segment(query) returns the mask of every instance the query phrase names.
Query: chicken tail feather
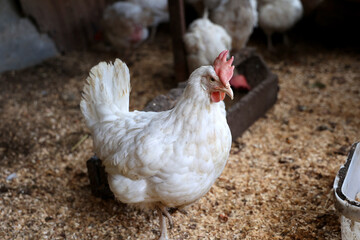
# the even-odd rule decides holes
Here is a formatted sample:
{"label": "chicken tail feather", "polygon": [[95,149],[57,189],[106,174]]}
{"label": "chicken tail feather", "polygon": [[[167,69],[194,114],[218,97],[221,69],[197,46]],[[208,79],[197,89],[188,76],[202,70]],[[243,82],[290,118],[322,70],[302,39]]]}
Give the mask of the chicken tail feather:
{"label": "chicken tail feather", "polygon": [[112,121],[118,118],[118,113],[129,111],[130,78],[129,70],[126,64],[117,58],[113,64],[111,63],[101,62],[91,69],[85,85],[83,89],[82,99],[80,105],[81,110],[85,118],[87,126],[90,128],[98,122]]}

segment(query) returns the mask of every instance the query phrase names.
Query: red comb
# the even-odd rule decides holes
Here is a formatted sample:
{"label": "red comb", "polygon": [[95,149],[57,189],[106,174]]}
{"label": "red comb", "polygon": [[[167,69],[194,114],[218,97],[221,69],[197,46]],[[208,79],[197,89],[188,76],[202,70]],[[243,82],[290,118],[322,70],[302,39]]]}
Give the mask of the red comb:
{"label": "red comb", "polygon": [[224,86],[226,86],[228,85],[231,78],[233,76],[234,66],[230,65],[233,63],[234,57],[231,57],[231,59],[227,61],[226,62],[227,55],[229,51],[227,50],[223,50],[215,60],[213,64],[215,72],[219,77]]}

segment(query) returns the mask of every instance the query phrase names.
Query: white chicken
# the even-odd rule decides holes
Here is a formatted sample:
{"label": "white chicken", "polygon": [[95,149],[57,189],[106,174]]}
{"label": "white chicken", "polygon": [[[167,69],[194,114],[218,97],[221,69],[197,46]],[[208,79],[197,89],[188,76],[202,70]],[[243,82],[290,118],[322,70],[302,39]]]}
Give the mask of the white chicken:
{"label": "white chicken", "polygon": [[284,43],[288,46],[288,40],[287,36],[285,32],[294,26],[296,22],[300,20],[302,16],[303,12],[303,7],[300,0],[258,0],[258,10],[259,24],[260,28],[264,31],[267,36],[267,42],[269,50],[274,50],[271,37],[274,32],[284,33]]}
{"label": "white chicken", "polygon": [[116,2],[105,9],[102,22],[102,26],[104,31],[105,36],[112,46],[118,51],[122,51],[136,47],[141,43],[148,38],[149,34],[147,27],[147,22],[151,21],[151,16],[149,12],[144,11],[140,6],[133,3],[127,2]]}
{"label": "white chicken", "polygon": [[215,23],[223,26],[232,38],[232,49],[237,51],[245,47],[251,34],[252,34],[254,28],[257,24],[258,17],[257,14],[257,4],[256,0],[204,0],[205,7],[209,9],[210,13],[210,19]]}
{"label": "white chicken", "polygon": [[188,67],[190,72],[201,66],[206,65],[210,65],[223,49],[231,49],[231,38],[224,28],[219,25],[213,23],[207,18],[207,14],[205,14],[204,17],[196,20],[190,24],[186,34],[184,36],[184,41],[186,49],[187,55]]}
{"label": "white chicken", "polygon": [[150,0],[152,1],[146,0],[127,0],[127,1],[138,5],[142,7],[144,11],[145,11],[149,12],[151,16],[151,20],[146,24],[147,26],[152,28],[151,34],[151,38],[154,38],[156,31],[157,26],[161,23],[168,22],[169,20],[168,4],[168,0]]}
{"label": "white chicken", "polygon": [[105,36],[114,48],[119,51],[122,51],[136,47],[150,36],[147,28],[152,27],[151,38],[153,38],[155,34],[156,28],[160,23],[169,21],[169,16],[168,11],[167,0],[156,0],[152,1],[142,0],[129,0],[127,1],[119,1],[112,4],[107,7],[104,12],[102,24],[104,30]]}
{"label": "white chicken", "polygon": [[91,69],[90,74],[83,90],[83,98],[80,104],[87,125],[92,133],[95,153],[101,158],[108,174],[108,180],[110,188],[118,200],[136,207],[157,209],[160,215],[161,233],[160,239],[168,239],[165,215],[172,225],[171,217],[167,211],[167,207],[182,207],[194,202],[207,193],[224,168],[228,158],[232,140],[230,130],[227,122],[224,102],[225,94],[233,98],[233,93],[230,86],[229,81],[233,74],[234,66],[231,66],[233,58],[226,62],[227,51],[223,51],[214,62],[213,66],[203,66],[195,70],[190,76],[186,87],[182,95],[173,109],[161,112],[145,112],[139,111],[129,112],[129,104],[130,82],[129,70],[125,63],[117,59],[114,64],[100,63]]}

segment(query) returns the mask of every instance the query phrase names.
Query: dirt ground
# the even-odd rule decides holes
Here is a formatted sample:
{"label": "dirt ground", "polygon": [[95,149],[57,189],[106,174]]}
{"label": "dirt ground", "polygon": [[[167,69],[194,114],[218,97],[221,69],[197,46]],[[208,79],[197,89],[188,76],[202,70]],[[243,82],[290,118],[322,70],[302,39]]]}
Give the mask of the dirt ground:
{"label": "dirt ground", "polygon": [[[280,89],[276,105],[244,133],[242,137],[234,140],[229,161],[224,172],[207,195],[189,207],[186,215],[177,212],[172,215],[176,226],[169,232],[172,239],[340,239],[340,227],[334,206],[332,184],[339,167],[345,162],[347,153],[352,143],[360,140],[360,53],[352,48],[330,48],[298,41],[290,49],[279,46],[277,54],[268,53],[262,40],[249,43],[261,53],[272,71],[279,75]],[[92,141],[83,121],[79,108],[80,96],[84,81],[91,67],[100,61],[112,60],[118,55],[108,52],[91,51],[70,53],[24,70],[7,72],[0,75],[0,134],[0,239],[156,239],[159,235],[159,224],[157,213],[134,210],[114,200],[102,200],[91,195],[85,160],[92,156]],[[132,81],[131,109],[142,109],[151,99],[175,86],[172,64],[171,42],[168,35],[160,32],[154,42],[148,42],[126,59],[131,71]]]}

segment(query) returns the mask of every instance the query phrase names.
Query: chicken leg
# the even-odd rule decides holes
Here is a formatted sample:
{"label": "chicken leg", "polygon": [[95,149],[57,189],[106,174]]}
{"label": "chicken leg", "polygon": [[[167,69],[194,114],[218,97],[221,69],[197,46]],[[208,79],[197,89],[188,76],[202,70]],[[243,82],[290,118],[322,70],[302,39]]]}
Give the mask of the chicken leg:
{"label": "chicken leg", "polygon": [[267,36],[267,45],[268,51],[273,52],[275,52],[275,49],[272,42],[272,33],[268,33],[266,34]]}
{"label": "chicken leg", "polygon": [[166,207],[161,204],[159,204],[157,208],[160,219],[161,236],[160,236],[159,240],[168,240],[169,238],[168,239],[167,231],[166,218],[168,218],[169,222],[169,224],[170,230],[173,226],[173,221],[171,216],[167,210]]}
{"label": "chicken leg", "polygon": [[291,44],[288,36],[287,33],[283,33],[283,39],[285,46],[289,48]]}
{"label": "chicken leg", "polygon": [[156,25],[152,25],[154,26],[151,26],[151,34],[150,32],[149,42],[153,42],[154,41],[157,30],[157,26]]}

